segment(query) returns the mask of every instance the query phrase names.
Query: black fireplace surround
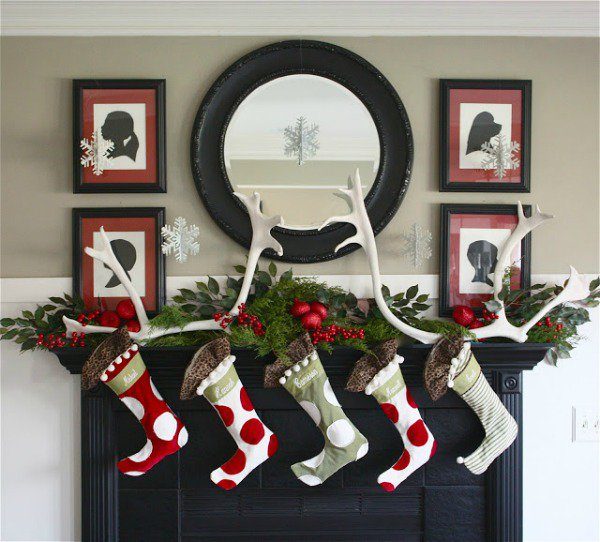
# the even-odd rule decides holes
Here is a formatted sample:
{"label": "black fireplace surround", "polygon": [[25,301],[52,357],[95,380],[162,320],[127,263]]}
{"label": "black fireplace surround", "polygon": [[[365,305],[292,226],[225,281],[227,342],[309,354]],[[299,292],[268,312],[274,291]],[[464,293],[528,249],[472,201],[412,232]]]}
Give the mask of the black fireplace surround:
{"label": "black fireplace surround", "polygon": [[[422,368],[429,346],[415,345],[398,350],[405,359],[402,369],[405,379],[439,445],[435,457],[406,480],[394,493],[386,493],[378,486],[375,478],[395,461],[402,451],[402,439],[372,397],[342,391],[351,367],[360,354],[354,350],[336,349],[332,355],[322,355],[323,363],[339,399],[351,419],[369,440],[370,450],[365,458],[344,468],[318,487],[308,487],[296,480],[289,467],[292,463],[315,455],[323,446],[322,436],[309,417],[283,389],[262,389],[262,368],[267,359],[256,359],[249,350],[235,350],[237,370],[263,420],[279,436],[280,450],[235,489],[227,493],[210,482],[209,473],[232,455],[236,445],[204,397],[184,402],[177,399],[183,373],[195,349],[189,348],[142,348],[141,352],[158,389],[189,429],[190,441],[178,454],[167,458],[142,477],[129,478],[117,473],[116,460],[139,450],[146,441],[140,424],[108,388],[102,385],[81,395],[82,534],[84,541],[141,541],[281,540],[470,541],[518,541],[522,539],[522,371],[532,369],[545,355],[548,344],[477,344],[472,348],[492,386],[521,428],[517,441],[481,476],[474,476],[462,465],[456,465],[456,456],[469,454],[485,436],[473,412],[451,391],[434,404],[422,387]],[[76,349],[62,349],[56,352],[61,364],[73,374],[79,374],[89,352]]]}

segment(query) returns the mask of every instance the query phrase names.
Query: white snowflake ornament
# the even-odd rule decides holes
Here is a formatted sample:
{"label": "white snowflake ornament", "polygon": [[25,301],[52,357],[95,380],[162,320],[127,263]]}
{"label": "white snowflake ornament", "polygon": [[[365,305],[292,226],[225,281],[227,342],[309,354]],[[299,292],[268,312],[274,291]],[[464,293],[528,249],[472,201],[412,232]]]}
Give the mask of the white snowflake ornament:
{"label": "white snowflake ornament", "polygon": [[101,175],[106,167],[110,164],[111,160],[108,154],[114,147],[113,143],[104,139],[98,129],[92,133],[91,140],[84,138],[80,141],[80,146],[82,150],[82,155],[79,161],[83,167],[93,167],[93,175]]}
{"label": "white snowflake ornament", "polygon": [[520,161],[515,155],[520,149],[520,145],[515,140],[508,145],[503,134],[499,134],[490,140],[490,142],[485,142],[480,149],[486,154],[481,163],[483,170],[494,170],[494,175],[501,180],[506,176],[508,169],[515,169],[519,167]]}
{"label": "white snowflake ornament", "polygon": [[432,240],[432,234],[428,230],[424,230],[419,224],[414,223],[408,233],[404,232],[402,236],[405,245],[402,250],[402,254],[415,268],[421,266],[425,260],[429,259],[432,255],[432,250],[430,244]]}
{"label": "white snowflake ornament", "polygon": [[181,263],[187,261],[189,254],[193,256],[199,254],[200,246],[196,239],[199,235],[200,231],[196,225],[187,226],[187,221],[182,216],[175,219],[173,226],[167,225],[162,227],[161,234],[164,240],[161,246],[163,254],[168,255],[174,254],[177,262]]}
{"label": "white snowflake ornament", "polygon": [[296,119],[295,125],[291,125],[285,128],[283,133],[285,141],[284,152],[287,157],[296,157],[299,165],[303,165],[307,159],[313,157],[319,149],[319,143],[317,138],[319,131],[319,126],[314,123],[309,126],[305,117],[301,116]]}

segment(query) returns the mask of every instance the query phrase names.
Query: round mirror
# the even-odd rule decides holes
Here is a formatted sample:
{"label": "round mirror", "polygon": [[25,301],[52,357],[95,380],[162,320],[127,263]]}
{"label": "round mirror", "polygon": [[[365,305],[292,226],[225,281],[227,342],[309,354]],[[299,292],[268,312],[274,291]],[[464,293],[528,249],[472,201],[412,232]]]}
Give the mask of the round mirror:
{"label": "round mirror", "polygon": [[315,262],[337,258],[359,247],[351,244],[335,252],[335,247],[356,232],[350,224],[332,224],[319,231],[318,226],[328,217],[348,213],[346,202],[334,196],[338,188],[347,187],[347,179],[359,168],[367,211],[375,234],[379,233],[391,219],[401,203],[409,183],[413,152],[411,127],[399,96],[383,75],[364,59],[345,49],[322,42],[301,40],[276,43],[259,49],[238,60],[217,79],[203,100],[194,123],[191,148],[192,171],[198,192],[211,216],[229,236],[248,248],[252,238],[250,221],[244,206],[233,193],[260,193],[262,210],[267,216],[282,215],[286,224],[273,230],[272,234],[283,246],[284,254],[280,257],[270,250],[267,257],[293,262]]}
{"label": "round mirror", "polygon": [[264,84],[249,94],[234,112],[225,135],[224,158],[227,176],[235,192],[250,194],[259,191],[265,215],[283,215],[287,228],[316,228],[328,217],[347,213],[347,206],[343,200],[334,196],[335,189],[346,187],[346,179],[349,173],[359,169],[364,194],[368,194],[375,180],[379,165],[379,138],[374,121],[364,105],[353,93],[335,81],[315,75],[298,74],[280,77]]}

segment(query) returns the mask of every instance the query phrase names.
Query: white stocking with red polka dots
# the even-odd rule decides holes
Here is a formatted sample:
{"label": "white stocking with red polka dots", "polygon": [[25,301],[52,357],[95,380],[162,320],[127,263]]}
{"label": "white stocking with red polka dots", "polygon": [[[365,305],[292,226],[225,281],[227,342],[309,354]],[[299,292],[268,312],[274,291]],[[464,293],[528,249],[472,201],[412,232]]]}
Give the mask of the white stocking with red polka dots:
{"label": "white stocking with red polka dots", "polygon": [[421,418],[418,408],[406,386],[399,365],[403,359],[397,354],[393,360],[377,374],[365,388],[365,393],[374,396],[387,416],[394,424],[401,435],[405,449],[394,465],[378,477],[378,482],[385,491],[392,491],[410,475],[429,460],[436,452],[437,444],[430,431]]}
{"label": "white stocking with red polka dots", "polygon": [[225,463],[211,473],[211,480],[220,487],[226,490],[234,488],[257,467],[274,454],[278,447],[278,439],[259,418],[247,393],[238,376],[233,363],[236,357],[229,355],[201,382],[196,391],[198,395],[204,395],[218,413],[229,432],[236,442],[238,448],[234,455]]}
{"label": "white stocking with red polka dots", "polygon": [[117,467],[124,474],[131,476],[139,476],[144,474],[165,457],[178,451],[188,440],[187,430],[165,402],[154,385],[147,369],[139,353],[137,344],[132,344],[128,350],[116,358],[100,376],[100,380],[113,390],[140,422],[146,433],[147,441],[140,451],[118,462]]}

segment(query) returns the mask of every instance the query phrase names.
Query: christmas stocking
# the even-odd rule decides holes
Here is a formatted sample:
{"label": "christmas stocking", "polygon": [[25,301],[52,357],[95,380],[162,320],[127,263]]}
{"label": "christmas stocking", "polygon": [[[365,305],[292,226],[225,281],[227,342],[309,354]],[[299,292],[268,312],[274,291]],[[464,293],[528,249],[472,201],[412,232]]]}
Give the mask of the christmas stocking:
{"label": "christmas stocking", "polygon": [[257,467],[274,454],[278,447],[278,439],[259,418],[247,393],[239,378],[234,365],[235,357],[230,354],[230,343],[225,337],[214,340],[200,348],[186,369],[180,395],[182,399],[190,399],[197,395],[203,395],[216,410],[238,447],[234,455],[225,463],[211,473],[211,480],[220,487],[226,490],[234,488]]}
{"label": "christmas stocking", "polygon": [[188,439],[187,430],[162,398],[152,381],[138,349],[138,345],[133,343],[128,334],[126,327],[115,331],[97,347],[82,369],[82,388],[89,389],[101,381],[114,391],[120,399],[136,417],[144,428],[147,439],[146,443],[140,451],[118,462],[117,467],[124,474],[131,476],[139,476],[145,473],[165,457],[176,452],[185,445]]}
{"label": "christmas stocking", "polygon": [[436,452],[437,444],[430,431],[421,418],[418,408],[405,384],[399,365],[403,360],[397,353],[397,340],[393,339],[380,344],[374,348],[374,355],[365,355],[357,363],[349,378],[346,389],[355,392],[363,391],[368,395],[373,395],[380,405],[383,411],[396,427],[402,438],[404,445],[404,450],[394,465],[378,477],[378,482],[384,490],[392,492],[411,474],[427,462]]}
{"label": "christmas stocking", "polygon": [[457,462],[466,466],[473,473],[479,475],[486,471],[491,463],[512,444],[518,434],[518,425],[494,392],[484,376],[468,342],[441,339],[433,348],[426,362],[425,375],[425,383],[434,401],[445,393],[446,387],[452,388],[469,406],[477,415],[485,430],[485,438],[479,447],[466,458],[458,457]]}
{"label": "christmas stocking", "polygon": [[288,348],[288,358],[296,364],[287,368],[280,359],[265,369],[265,386],[270,387],[280,384],[291,394],[312,419],[322,432],[325,440],[324,449],[317,455],[309,459],[292,465],[291,469],[299,480],[310,486],[319,485],[344,466],[363,457],[368,452],[368,442],[346,416],[333,391],[317,353],[314,349],[309,335],[305,334],[291,343]]}

